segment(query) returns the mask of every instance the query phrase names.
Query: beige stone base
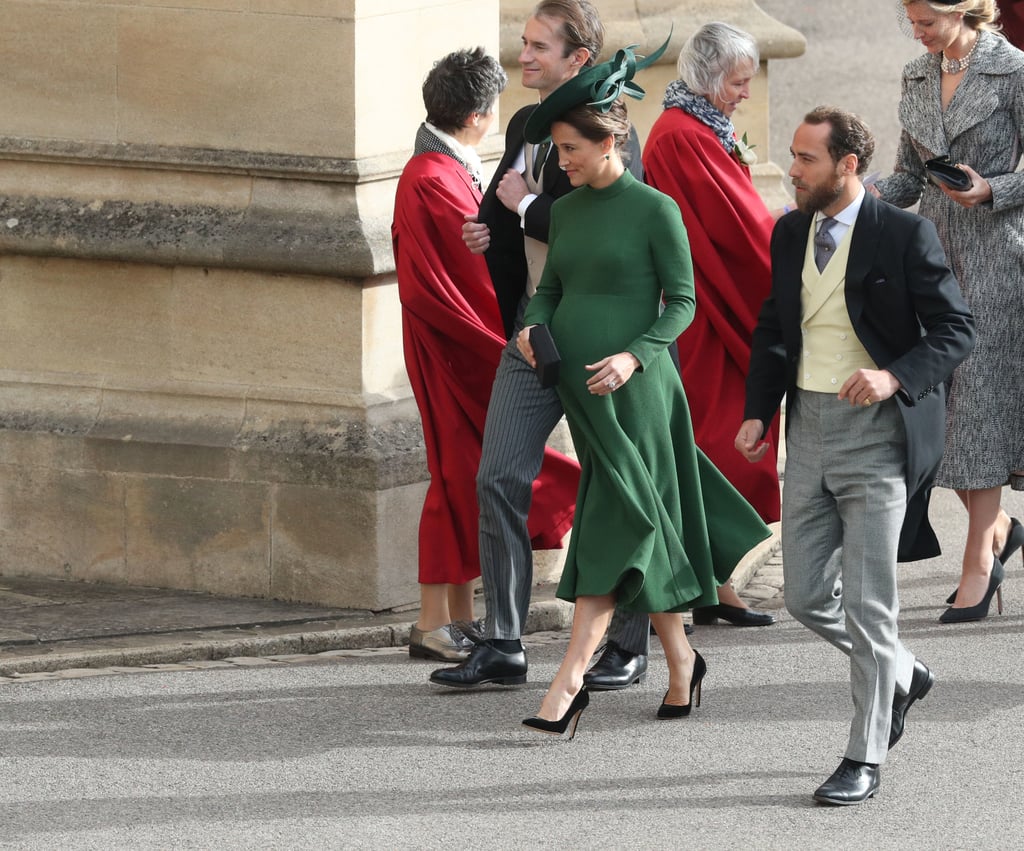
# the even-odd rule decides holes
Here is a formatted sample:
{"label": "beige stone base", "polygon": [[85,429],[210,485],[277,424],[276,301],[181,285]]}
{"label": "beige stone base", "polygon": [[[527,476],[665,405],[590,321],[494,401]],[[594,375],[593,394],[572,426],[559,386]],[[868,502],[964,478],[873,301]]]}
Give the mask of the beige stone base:
{"label": "beige stone base", "polygon": [[270,450],[108,440],[86,437],[6,430],[0,432],[0,573],[176,588],[228,595],[266,597],[377,611],[417,601],[415,524],[405,518],[418,517],[426,487],[421,481],[373,490],[345,486],[345,467],[363,466],[355,478],[363,480],[368,460],[280,453]]}

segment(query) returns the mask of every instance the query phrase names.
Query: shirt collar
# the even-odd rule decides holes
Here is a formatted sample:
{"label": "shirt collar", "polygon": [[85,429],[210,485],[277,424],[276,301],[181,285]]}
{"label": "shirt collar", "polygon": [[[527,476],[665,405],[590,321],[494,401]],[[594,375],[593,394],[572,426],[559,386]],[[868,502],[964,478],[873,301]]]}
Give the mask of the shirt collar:
{"label": "shirt collar", "polygon": [[[860,186],[859,192],[852,202],[836,214],[830,217],[847,227],[852,227],[855,223],[865,195],[865,190],[863,186]],[[818,212],[815,218],[815,229],[819,226],[821,221],[828,217],[822,212]]]}

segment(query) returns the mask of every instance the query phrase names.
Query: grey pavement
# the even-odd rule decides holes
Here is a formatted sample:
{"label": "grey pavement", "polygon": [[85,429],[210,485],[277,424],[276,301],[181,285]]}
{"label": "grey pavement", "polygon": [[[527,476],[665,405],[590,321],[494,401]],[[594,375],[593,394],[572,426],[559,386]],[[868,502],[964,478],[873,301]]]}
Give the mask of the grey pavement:
{"label": "grey pavement", "polygon": [[[935,513],[946,556],[901,567],[903,639],[936,672],[936,686],[908,715],[906,734],[883,769],[880,794],[859,808],[818,808],[809,797],[842,756],[851,711],[847,664],[839,654],[778,609],[779,623],[766,628],[698,627],[693,642],[709,661],[701,705],[685,720],[658,721],[653,717],[668,680],[656,642],[647,683],[624,692],[595,695],[572,742],[527,731],[518,722],[534,712],[565,648],[565,633],[546,631],[527,635],[531,679],[524,687],[453,691],[428,685],[431,663],[411,660],[400,646],[120,671],[0,685],[0,847],[25,849],[290,848],[781,848],[1015,848],[1024,845],[1022,797],[1024,670],[1013,662],[1024,650],[1023,565],[1016,558],[1007,571],[1005,610],[979,623],[947,627],[936,620],[955,581],[965,518],[949,492],[939,491]],[[1024,494],[1010,494],[1007,507],[1024,514]]]}
{"label": "grey pavement", "polygon": [[[59,671],[63,677],[82,675],[82,669],[139,667],[155,665],[347,650],[405,646],[418,612],[414,605],[380,614],[267,600],[223,597],[191,592],[0,576],[0,683],[44,677]],[[776,595],[781,587],[781,576],[767,570],[754,583],[750,580],[779,552],[778,526],[771,538],[751,553],[734,574],[737,588],[749,585],[754,598]],[[571,623],[572,606],[555,598],[553,586],[536,587],[526,632],[568,629]],[[766,587],[770,576],[776,585]]]}

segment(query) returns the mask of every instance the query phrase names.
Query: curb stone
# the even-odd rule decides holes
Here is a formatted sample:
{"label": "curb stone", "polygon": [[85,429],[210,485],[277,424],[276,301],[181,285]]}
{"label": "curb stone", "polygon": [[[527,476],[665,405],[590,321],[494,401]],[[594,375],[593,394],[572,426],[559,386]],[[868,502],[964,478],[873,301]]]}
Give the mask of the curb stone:
{"label": "curb stone", "polygon": [[[312,630],[265,636],[228,637],[213,630],[183,633],[175,640],[168,635],[130,637],[131,646],[55,651],[51,645],[45,653],[0,662],[0,684],[122,673],[129,671],[196,670],[217,667],[248,667],[292,663],[325,655],[344,655],[349,652],[397,649],[407,644],[410,630],[416,621],[406,623],[334,629]],[[781,589],[781,572],[775,569],[781,565],[779,523],[771,524],[772,536],[757,547],[739,564],[733,574],[733,583],[738,591],[748,589],[753,599],[769,599]],[[574,607],[566,601],[551,599],[532,603],[524,633],[565,631],[571,628]],[[767,570],[764,584],[750,581],[763,568]]]}

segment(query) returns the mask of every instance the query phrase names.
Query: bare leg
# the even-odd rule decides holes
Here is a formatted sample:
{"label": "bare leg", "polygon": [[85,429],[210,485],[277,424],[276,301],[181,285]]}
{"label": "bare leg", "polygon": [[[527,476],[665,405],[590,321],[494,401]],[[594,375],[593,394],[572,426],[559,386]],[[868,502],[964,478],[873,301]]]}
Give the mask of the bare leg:
{"label": "bare leg", "polygon": [[686,706],[689,702],[690,684],[696,660],[696,656],[686,637],[681,614],[676,613],[652,613],[650,617],[665,653],[669,671],[669,690],[664,702],[673,705]]}
{"label": "bare leg", "polygon": [[447,596],[449,613],[451,621],[461,621],[470,622],[474,620],[474,582],[470,581],[462,584],[447,584]]}
{"label": "bare leg", "polygon": [[421,608],[416,627],[425,632],[429,632],[451,622],[451,618],[449,610],[448,595],[449,584],[424,584],[420,583],[421,597]]}
{"label": "bare leg", "polygon": [[547,720],[557,720],[566,712],[572,700],[582,687],[584,673],[607,629],[614,609],[615,599],[610,595],[597,596],[581,596],[576,599],[574,615],[568,648],[561,664],[541,704],[538,717]]}
{"label": "bare leg", "polygon": [[1000,507],[1001,487],[980,490],[958,491],[958,495],[968,510],[968,531],[962,563],[962,573],[954,608],[973,606],[979,603],[987,590],[993,559],[995,532],[1001,511]]}
{"label": "bare leg", "polygon": [[749,607],[739,596],[734,589],[730,579],[717,589],[719,603],[743,609],[748,609]]}
{"label": "bare leg", "polygon": [[[1011,519],[1007,513],[1000,507],[994,531],[992,552],[994,556],[1001,553],[1006,544],[1006,541],[1011,529]],[[959,491],[954,491],[964,505],[965,509],[969,509],[968,502],[971,491]]]}

